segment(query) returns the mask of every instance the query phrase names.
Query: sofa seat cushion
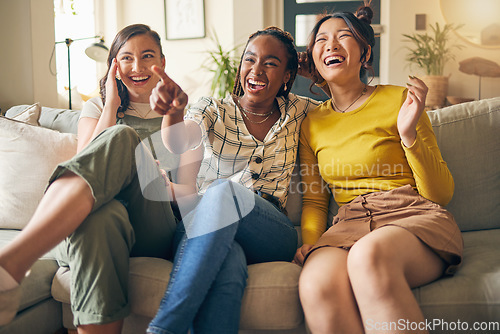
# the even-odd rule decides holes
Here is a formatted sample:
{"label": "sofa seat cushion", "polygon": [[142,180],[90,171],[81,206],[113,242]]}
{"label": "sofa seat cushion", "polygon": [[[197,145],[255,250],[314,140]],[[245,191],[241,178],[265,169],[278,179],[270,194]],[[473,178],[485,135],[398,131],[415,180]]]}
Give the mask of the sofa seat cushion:
{"label": "sofa seat cushion", "polygon": [[[298,280],[301,268],[295,264],[284,262],[273,262],[250,265],[248,282],[243,299],[242,312],[240,322],[241,329],[295,329],[303,323],[303,314],[300,304],[298,293]],[[168,282],[172,265],[170,261],[154,258],[135,257],[130,259],[129,298],[132,312],[137,315],[153,318],[159,306]],[[67,267],[61,267],[54,278],[52,289],[52,294],[55,299],[66,304],[70,303],[70,281],[71,273]]]}
{"label": "sofa seat cushion", "polygon": [[[23,310],[51,297],[51,285],[54,276],[59,267],[53,256],[53,252],[49,252],[36,262],[32,267],[29,274],[22,282],[21,286],[22,292],[20,306],[19,310]],[[2,248],[12,240],[21,231],[15,230],[0,230],[0,248]]]}
{"label": "sofa seat cushion", "polygon": [[474,322],[489,321],[493,319],[500,319],[500,248],[498,243],[500,239],[500,229],[491,230],[463,232],[464,244],[464,255],[462,265],[453,277],[447,277],[414,290],[415,295],[427,319],[442,319],[449,322],[455,322],[459,320],[472,326]]}

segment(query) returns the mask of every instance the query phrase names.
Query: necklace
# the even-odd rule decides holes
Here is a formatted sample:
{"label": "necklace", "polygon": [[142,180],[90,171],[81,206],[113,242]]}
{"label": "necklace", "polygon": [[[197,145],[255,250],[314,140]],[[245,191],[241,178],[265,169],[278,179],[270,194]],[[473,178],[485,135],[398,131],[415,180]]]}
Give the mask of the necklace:
{"label": "necklace", "polygon": [[146,119],[148,116],[153,110],[151,108],[143,115],[144,110],[146,110],[146,108],[139,108],[131,104],[130,107],[130,109],[135,111],[141,118]]}
{"label": "necklace", "polygon": [[[242,115],[250,122],[255,124],[259,124],[263,123],[268,120],[273,113],[274,113],[275,109],[274,105],[273,104],[273,108],[271,111],[264,114],[255,113],[247,110],[243,108],[239,102],[239,100],[238,98],[234,98],[238,107],[242,112]],[[249,118],[248,114],[250,114],[256,116],[265,117],[263,120],[259,121],[254,121]]]}
{"label": "necklace", "polygon": [[341,113],[344,113],[367,92],[367,86],[366,83],[361,93],[347,108],[343,109],[343,110],[338,107],[335,103],[334,99],[332,98],[331,100],[335,111],[337,111]]}

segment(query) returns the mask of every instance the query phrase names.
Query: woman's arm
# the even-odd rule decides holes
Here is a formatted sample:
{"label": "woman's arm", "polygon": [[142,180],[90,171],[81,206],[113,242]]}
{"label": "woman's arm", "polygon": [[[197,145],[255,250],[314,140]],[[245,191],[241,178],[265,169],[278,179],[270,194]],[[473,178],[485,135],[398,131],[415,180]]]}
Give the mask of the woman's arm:
{"label": "woman's arm", "polygon": [[196,181],[203,155],[203,151],[201,147],[194,150],[189,150],[180,155],[180,159],[177,174],[177,183],[171,183],[174,200],[178,202],[192,200],[193,196],[197,198],[197,192]]}
{"label": "woman's arm", "polygon": [[414,176],[419,194],[432,201],[445,206],[452,199],[454,188],[454,181],[445,161],[443,159],[434,134],[430,120],[424,110],[427,88],[423,82],[419,79],[414,77],[410,77],[410,83],[408,86],[408,94],[400,110],[398,117],[398,130],[400,134],[403,148],[407,159]]}
{"label": "woman's arm", "polygon": [[299,149],[300,161],[300,170],[302,189],[302,203],[301,230],[303,245],[297,249],[293,262],[299,265],[303,265],[305,256],[320,237],[326,230],[330,193],[326,189],[326,185],[319,172],[318,162],[314,152],[309,145],[304,129],[304,122],[300,135],[300,145]]}
{"label": "woman's arm", "polygon": [[300,135],[300,145],[299,149],[300,161],[300,171],[302,188],[303,192],[302,197],[302,208],[301,223],[302,239],[304,244],[314,244],[326,230],[329,202],[331,196],[327,186],[320,173],[317,159],[315,153],[308,143],[307,138],[307,130],[305,130],[303,125]]}
{"label": "woman's arm", "polygon": [[184,110],[188,101],[188,97],[176,83],[159,67],[153,66],[151,69],[154,74],[158,76],[160,80],[152,92],[150,99],[151,108],[155,111],[163,116],[161,136],[164,144],[170,152],[180,154],[198,146],[201,141],[202,134],[199,125],[191,121],[184,121]]}
{"label": "woman's arm", "polygon": [[113,59],[108,75],[106,83],[106,101],[99,119],[87,117],[81,118],[78,124],[78,139],[77,152],[81,151],[93,139],[104,130],[116,124],[116,114],[121,102],[121,100],[118,94],[118,88],[115,79],[116,73],[119,69],[116,62],[116,59]]}
{"label": "woman's arm", "polygon": [[328,85],[323,78],[316,78],[317,74],[312,72],[311,63],[307,56],[307,52],[298,52],[298,59],[299,61],[297,74],[311,80],[315,85],[323,90],[327,96],[331,98],[331,93]]}

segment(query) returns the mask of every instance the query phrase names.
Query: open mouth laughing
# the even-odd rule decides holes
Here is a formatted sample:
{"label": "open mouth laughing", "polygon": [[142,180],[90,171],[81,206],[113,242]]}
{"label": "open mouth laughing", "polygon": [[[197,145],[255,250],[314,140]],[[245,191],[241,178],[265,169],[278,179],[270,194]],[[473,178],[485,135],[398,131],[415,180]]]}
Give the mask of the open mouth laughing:
{"label": "open mouth laughing", "polygon": [[248,86],[251,90],[255,90],[256,91],[264,89],[267,85],[265,82],[259,81],[249,78],[247,81]]}
{"label": "open mouth laughing", "polygon": [[345,60],[346,59],[342,56],[338,55],[333,55],[325,58],[324,62],[327,66],[339,64],[344,62]]}
{"label": "open mouth laughing", "polygon": [[150,78],[152,76],[144,75],[142,76],[129,76],[130,80],[134,82],[134,84],[138,85],[142,85],[146,83]]}

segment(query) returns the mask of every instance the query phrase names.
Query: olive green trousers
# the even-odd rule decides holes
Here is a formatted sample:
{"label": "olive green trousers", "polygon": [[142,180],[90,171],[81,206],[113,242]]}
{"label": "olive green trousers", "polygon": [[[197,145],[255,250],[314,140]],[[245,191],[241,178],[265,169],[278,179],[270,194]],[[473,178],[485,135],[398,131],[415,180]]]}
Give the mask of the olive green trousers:
{"label": "olive green trousers", "polygon": [[155,160],[132,128],[124,125],[116,125],[104,131],[72,159],[59,165],[52,176],[49,184],[65,173],[69,171],[83,178],[90,186],[95,202],[91,212],[78,228],[57,247],[58,261],[61,266],[69,266],[71,273],[71,304],[75,326],[89,324],[104,324],[122,319],[129,314],[128,294],[129,257],[136,256],[158,257],[169,259],[171,255],[171,244],[176,225],[176,221],[171,208],[169,195]]}

